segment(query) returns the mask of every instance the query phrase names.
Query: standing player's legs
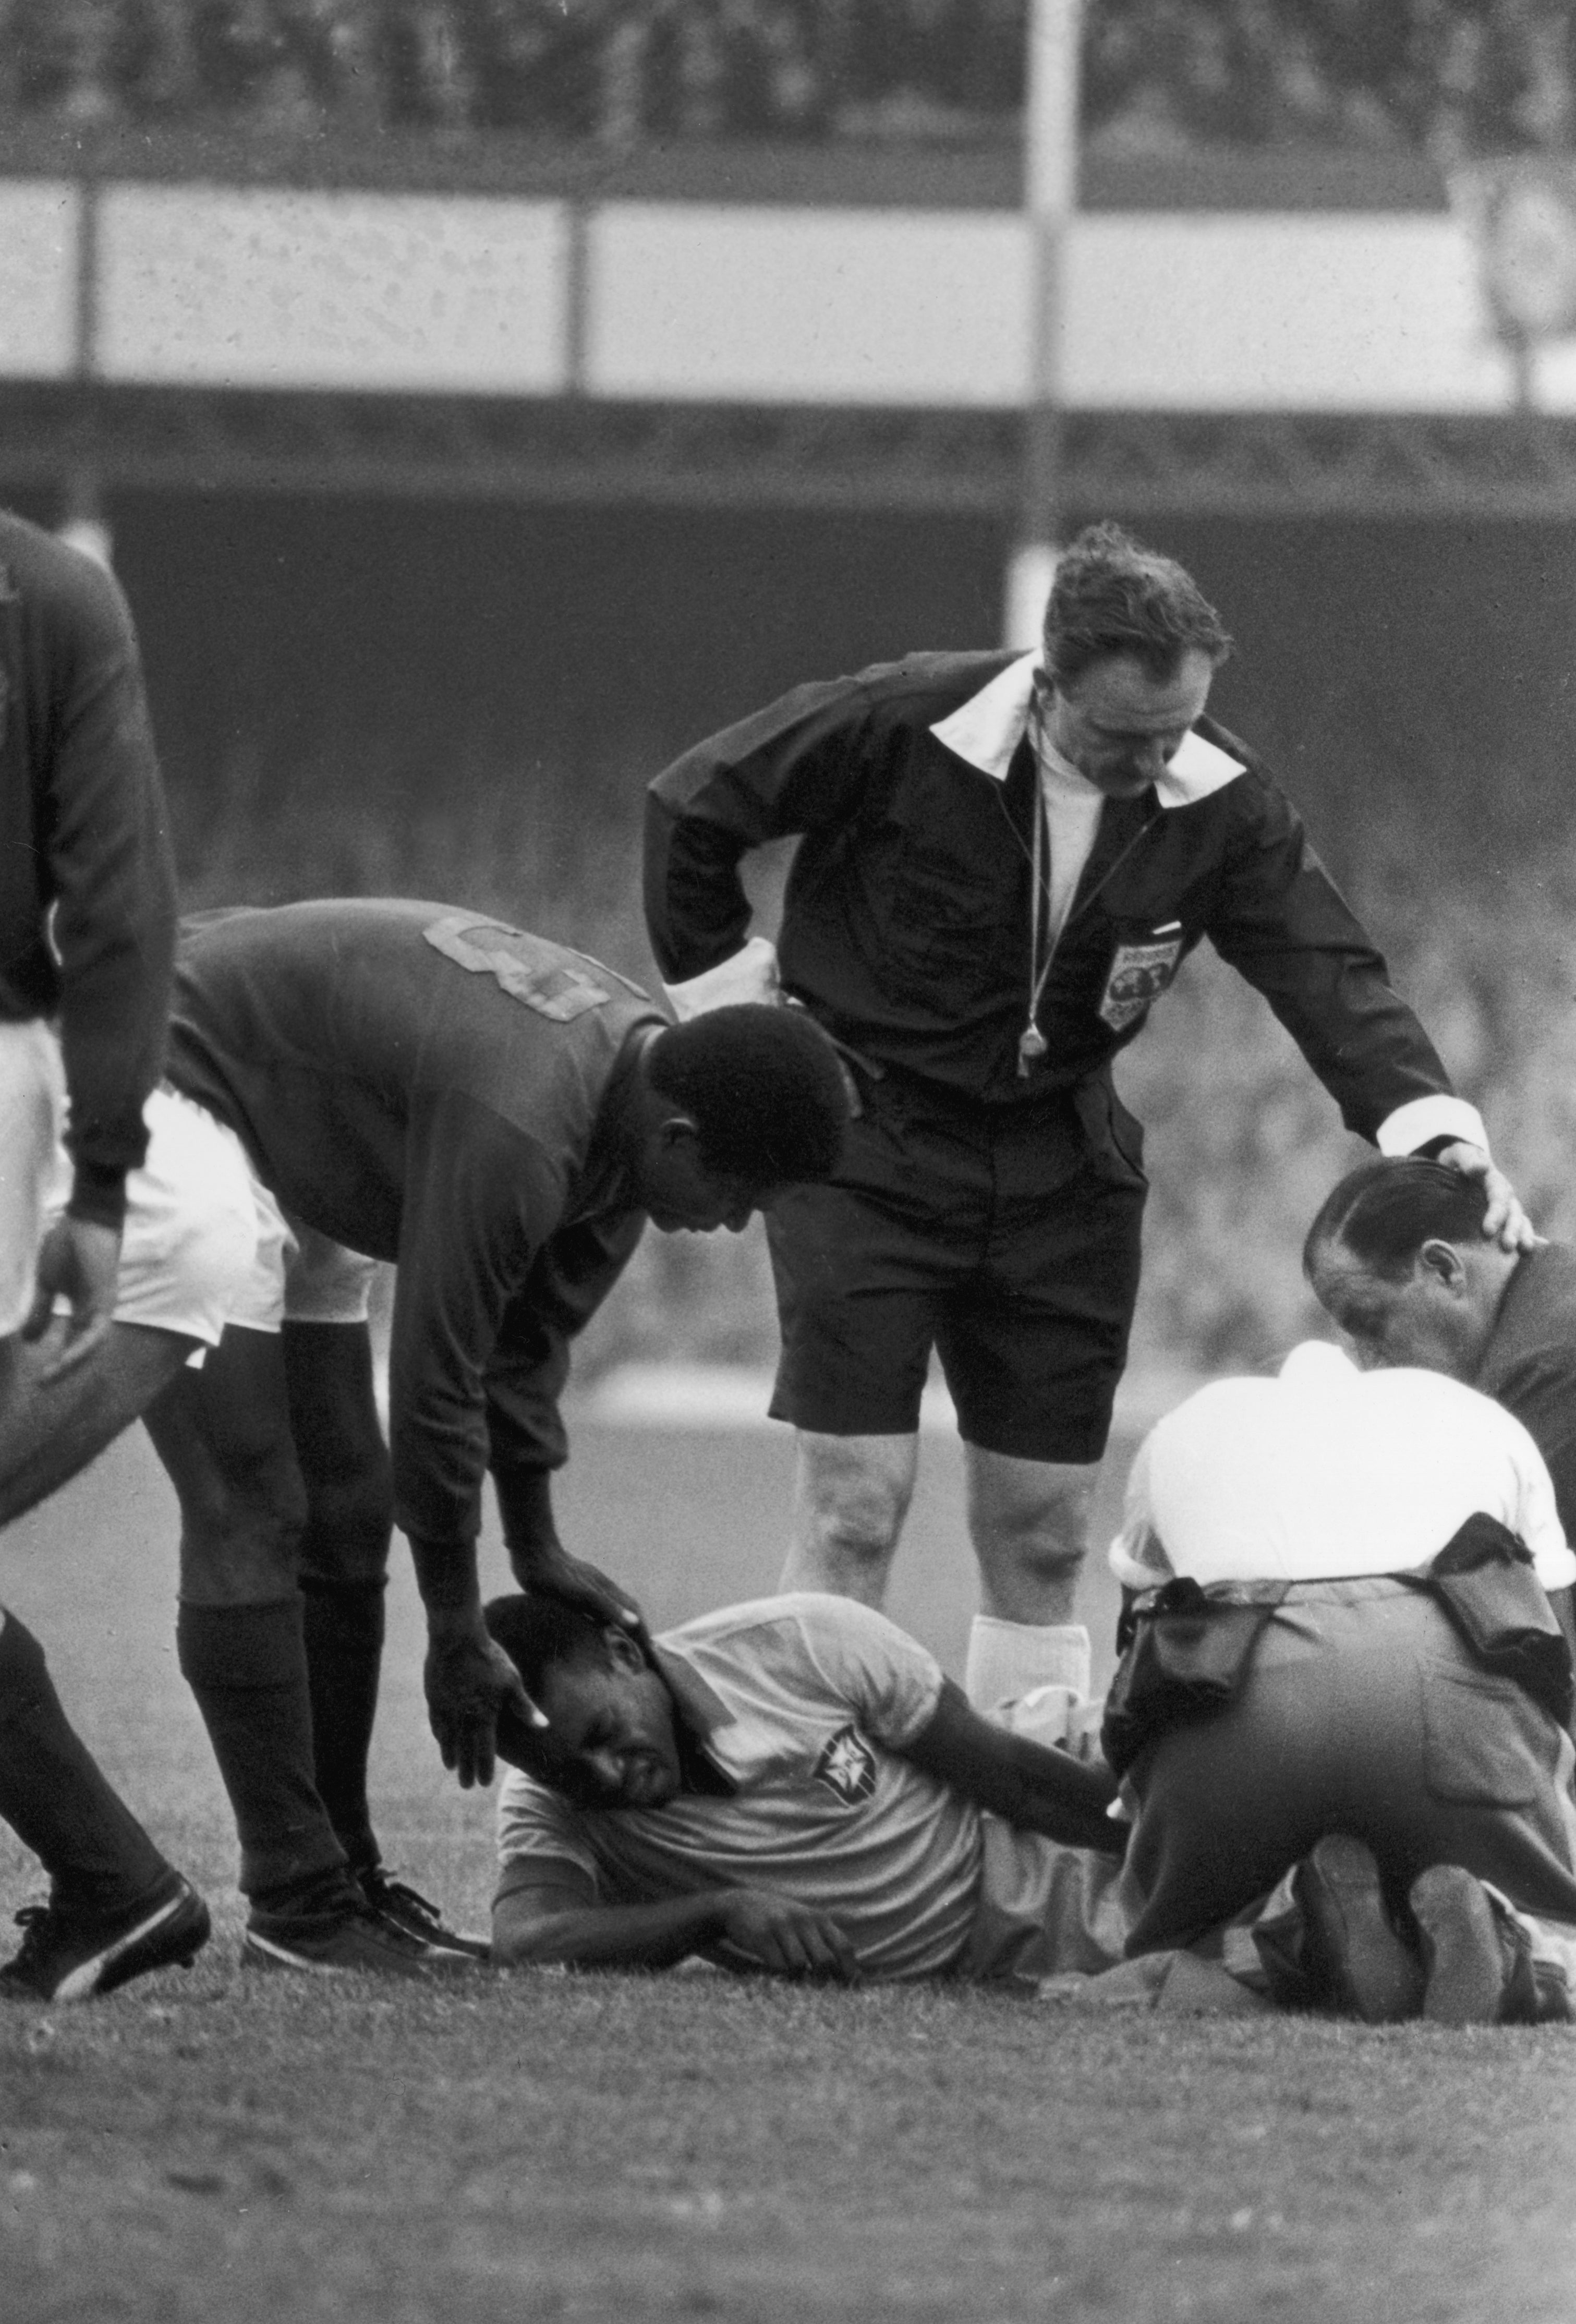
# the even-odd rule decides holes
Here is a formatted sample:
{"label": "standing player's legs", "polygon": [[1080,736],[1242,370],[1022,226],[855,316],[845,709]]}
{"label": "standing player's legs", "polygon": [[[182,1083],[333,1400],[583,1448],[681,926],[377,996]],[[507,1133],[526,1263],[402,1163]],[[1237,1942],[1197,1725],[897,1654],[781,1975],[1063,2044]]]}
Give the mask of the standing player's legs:
{"label": "standing player's legs", "polygon": [[293,1452],[279,1335],[231,1324],[200,1370],[184,1373],[145,1416],[149,1434],[178,1495],[181,1516],[178,1657],[205,1721],[235,1814],[241,1844],[240,1885],[257,1916],[286,1917],[353,1909],[356,1900],[344,1855],[315,1787],[311,1720],[295,1561],[305,1507]]}
{"label": "standing player's legs", "polygon": [[[208,1936],[207,1909],[118,1797],[68,1722],[39,1643],[15,1617],[0,1609],[0,1814],[50,1874],[49,1904],[24,1910],[23,1949],[0,1974],[0,1990],[14,1997],[63,2001],[88,1997],[163,1964],[189,1961]],[[9,1520],[66,1481],[123,1428],[199,1341],[186,1306],[139,1304],[135,1280],[150,1211],[160,1207],[156,1156],[130,1180],[123,1262],[123,1308],[150,1321],[117,1321],[90,1359],[54,1382],[38,1377],[44,1356],[14,1336],[32,1303],[33,1261],[51,1206],[63,1201],[70,1178],[60,1140],[64,1093],[57,1048],[41,1025],[0,1028],[0,1506]],[[197,1307],[218,1288],[240,1249],[221,1185],[213,1188],[186,1242]]]}
{"label": "standing player's legs", "polygon": [[447,1929],[436,1904],[387,1871],[371,1819],[367,1775],[383,1646],[386,1580],[393,1523],[391,1462],[377,1408],[369,1309],[376,1263],[292,1221],[294,1248],[286,1260],[281,1346],[295,1456],[304,1491],[304,1520],[299,1554],[317,1787],[360,1889],[381,1915],[423,1941],[472,1956],[487,1955],[486,1942]]}
{"label": "standing player's legs", "polygon": [[376,1711],[384,1632],[384,1605],[393,1518],[390,1462],[376,1409],[370,1330],[365,1322],[297,1321],[286,1317],[281,1338],[292,1440],[305,1494],[299,1562],[318,1789],[356,1877],[373,1872],[382,1859],[367,1798],[368,1759]]}
{"label": "standing player's legs", "polygon": [[367,1906],[317,1787],[310,1691],[297,1566],[307,1499],[296,1457],[280,1326],[290,1231],[272,1198],[247,1170],[257,1257],[250,1277],[231,1300],[232,1319],[200,1371],[184,1371],[145,1416],[150,1434],[176,1489],[182,1516],[178,1657],[208,1731],[242,1842],[240,1884],[251,1907],[243,1958],[256,1966],[320,1971],[362,1969],[408,1975],[443,1965],[431,1949],[389,1927]]}

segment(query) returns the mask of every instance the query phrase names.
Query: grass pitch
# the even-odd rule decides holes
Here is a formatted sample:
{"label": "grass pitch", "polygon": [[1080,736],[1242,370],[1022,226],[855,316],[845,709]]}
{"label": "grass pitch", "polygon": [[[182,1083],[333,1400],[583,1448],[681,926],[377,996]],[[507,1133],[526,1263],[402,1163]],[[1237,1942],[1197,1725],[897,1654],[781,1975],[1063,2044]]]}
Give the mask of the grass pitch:
{"label": "grass pitch", "polygon": [[[0,2313],[8,2324],[255,2324],[327,2317],[392,2324],[717,2317],[730,2324],[1046,2319],[1399,2324],[1569,2324],[1576,2315],[1576,2034],[1090,2015],[947,1987],[838,1993],[751,1987],[706,1972],[662,1978],[481,1977],[445,1991],[242,1975],[232,1835],[200,1729],[173,1666],[173,1510],[139,1440],[5,1540],[0,1591],[42,1636],[72,1712],[163,1842],[209,1890],[218,1933],[194,1971],[164,1973],[85,2009],[0,2009]],[[778,1437],[581,1434],[564,1509],[572,1545],[620,1563],[659,1621],[770,1584],[785,1526],[785,1449]],[[484,1919],[491,1877],[489,1803],[451,1788],[423,1731],[417,1678],[419,1619],[402,1572],[393,1608],[374,1796],[390,1858],[473,1925]],[[906,1617],[954,1661],[969,1591],[958,1562],[951,1449],[938,1445],[910,1548]],[[0,1848],[0,1904],[24,1901],[32,1875],[20,1850]]]}

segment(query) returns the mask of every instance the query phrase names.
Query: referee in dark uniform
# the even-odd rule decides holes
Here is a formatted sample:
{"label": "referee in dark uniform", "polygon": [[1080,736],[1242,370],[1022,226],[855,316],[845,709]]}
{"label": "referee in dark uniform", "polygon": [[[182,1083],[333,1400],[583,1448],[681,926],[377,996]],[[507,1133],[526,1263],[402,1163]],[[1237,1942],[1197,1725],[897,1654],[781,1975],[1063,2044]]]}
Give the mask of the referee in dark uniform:
{"label": "referee in dark uniform", "polygon": [[[972,1700],[989,1711],[1049,1684],[1087,1688],[1088,1637],[1070,1622],[1095,1470],[1105,1444],[1138,1287],[1144,1180],[1141,1130],[1115,1097],[1110,1066],[1203,936],[1267,998],[1354,1130],[1391,1153],[1438,1153],[1488,1186],[1488,1230],[1516,1243],[1528,1231],[1508,1186],[1490,1167],[1484,1131],[1307,843],[1300,820],[1249,750],[1204,715],[1212,678],[1230,644],[1218,615],[1183,568],[1105,524],[1082,533],[1059,562],[1039,653],[930,653],[797,690],[688,752],[651,785],[646,846],[646,912],[654,951],[679,1014],[777,992],[808,1010],[841,1046],[863,1105],[836,1179],[779,1204],[769,1222],[784,1344],[772,1410],[799,1431],[796,1532],[784,1584],[880,1600],[914,1482],[920,1393],[934,1348],[959,1410],[982,1599],[966,1674]],[[751,927],[739,860],[753,846],[798,834],[778,950]]]}

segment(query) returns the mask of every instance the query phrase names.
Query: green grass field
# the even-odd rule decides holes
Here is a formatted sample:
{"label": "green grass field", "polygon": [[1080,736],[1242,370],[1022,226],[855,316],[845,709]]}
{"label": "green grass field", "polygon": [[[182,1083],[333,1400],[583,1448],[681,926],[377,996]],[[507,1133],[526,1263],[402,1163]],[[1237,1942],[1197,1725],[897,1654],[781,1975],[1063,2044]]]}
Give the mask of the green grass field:
{"label": "green grass field", "polygon": [[[173,1505],[139,1437],[5,1540],[0,1592],[41,1633],[73,1713],[119,1782],[216,1904],[217,1940],[193,1971],[154,1977],[87,2009],[0,2009],[0,2315],[6,2324],[285,2324],[319,2317],[405,2324],[717,2317],[729,2324],[1113,2319],[1116,2324],[1569,2324],[1576,2315],[1576,2034],[1089,2015],[950,1987],[834,1993],[752,1987],[705,1972],[659,1978],[482,1976],[449,1992],[242,1977],[232,1837],[201,1731],[173,1665]],[[771,1585],[785,1534],[789,1461],[784,1433],[583,1429],[561,1502],[567,1537],[626,1572],[658,1623]],[[395,1590],[374,1793],[388,1855],[473,1925],[484,1920],[490,1885],[490,1803],[451,1788],[425,1735],[417,1680],[419,1618],[403,1572]],[[933,1438],[893,1609],[956,1667],[969,1606],[954,1448]],[[0,1906],[25,1901],[32,1868],[0,1844]]]}

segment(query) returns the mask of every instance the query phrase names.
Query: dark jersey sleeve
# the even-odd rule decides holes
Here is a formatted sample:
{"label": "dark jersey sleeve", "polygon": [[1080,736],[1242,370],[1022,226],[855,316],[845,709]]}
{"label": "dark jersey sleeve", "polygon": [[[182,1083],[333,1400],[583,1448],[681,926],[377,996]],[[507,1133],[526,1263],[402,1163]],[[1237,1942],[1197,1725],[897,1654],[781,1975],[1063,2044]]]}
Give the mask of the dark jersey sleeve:
{"label": "dark jersey sleeve", "polygon": [[1262,993],[1338,1106],[1347,1127],[1371,1140],[1388,1114],[1415,1099],[1452,1093],[1449,1075],[1415,1016],[1390,985],[1387,965],[1313,853],[1300,819],[1282,795],[1263,778],[1250,774],[1232,786],[1232,821],[1221,881],[1206,927],[1217,951]]}
{"label": "dark jersey sleeve", "polygon": [[846,678],[799,687],[764,709],[695,747],[654,779],[648,791],[644,856],[644,891],[648,928],[655,958],[668,982],[686,981],[729,958],[745,941],[751,910],[737,868],[744,853],[772,839],[835,824],[856,814],[868,772],[862,748],[868,719],[868,699],[859,680]]}
{"label": "dark jersey sleeve", "polygon": [[487,1372],[508,1312],[560,1222],[564,1194],[562,1177],[541,1148],[517,1127],[470,1095],[448,1091],[420,1105],[411,1120],[391,1342],[390,1426],[396,1521],[405,1532],[432,1544],[470,1542],[479,1530],[482,1485],[489,1457]]}
{"label": "dark jersey sleeve", "polygon": [[44,841],[56,906],[53,930],[60,973],[60,1022],[71,1115],[69,1143],[77,1173],[70,1208],[77,1214],[115,1225],[124,1212],[124,1175],[142,1160],[147,1143],[142,1109],[161,1070],[174,945],[175,886],[165,812],[137,646],[129,612],[112,578],[88,558],[63,550],[45,628],[51,675],[53,747],[46,772]]}
{"label": "dark jersey sleeve", "polygon": [[[574,1222],[554,1233],[539,1254],[523,1286],[510,1303],[485,1374],[491,1468],[502,1479],[525,1471],[540,1471],[562,1465],[567,1449],[558,1405],[569,1370],[570,1344],[607,1296],[635,1250],[646,1222],[643,1211],[626,1208]],[[507,1506],[507,1488],[501,1485],[501,1497]]]}

